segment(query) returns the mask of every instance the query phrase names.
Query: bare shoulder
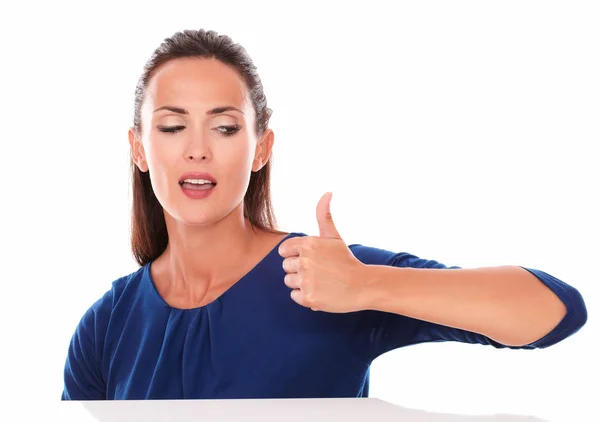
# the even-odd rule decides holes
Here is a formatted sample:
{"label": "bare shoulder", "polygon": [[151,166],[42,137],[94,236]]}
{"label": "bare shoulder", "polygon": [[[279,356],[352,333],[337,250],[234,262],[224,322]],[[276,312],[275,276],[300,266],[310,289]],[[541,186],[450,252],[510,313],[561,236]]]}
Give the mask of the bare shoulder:
{"label": "bare shoulder", "polygon": [[261,253],[265,254],[272,250],[291,233],[277,231],[273,232],[269,232],[263,231],[259,237],[257,244],[260,245],[256,248],[261,250]]}

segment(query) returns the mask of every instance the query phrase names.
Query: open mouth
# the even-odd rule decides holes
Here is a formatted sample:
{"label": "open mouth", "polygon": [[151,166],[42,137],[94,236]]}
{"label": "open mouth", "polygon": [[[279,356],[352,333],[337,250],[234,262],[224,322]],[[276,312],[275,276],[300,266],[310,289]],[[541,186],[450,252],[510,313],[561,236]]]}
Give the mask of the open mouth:
{"label": "open mouth", "polygon": [[186,179],[179,182],[180,186],[185,189],[196,190],[207,190],[212,188],[216,186],[216,182],[213,182],[209,180],[203,179]]}

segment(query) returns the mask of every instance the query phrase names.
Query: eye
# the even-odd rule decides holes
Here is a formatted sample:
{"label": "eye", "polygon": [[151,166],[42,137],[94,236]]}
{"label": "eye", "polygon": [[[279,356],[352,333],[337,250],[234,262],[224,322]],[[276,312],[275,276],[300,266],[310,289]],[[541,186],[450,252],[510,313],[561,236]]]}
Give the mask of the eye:
{"label": "eye", "polygon": [[215,129],[220,132],[222,135],[227,137],[233,135],[241,130],[241,126],[239,125],[224,126],[220,126]]}
{"label": "eye", "polygon": [[176,133],[186,128],[182,125],[177,125],[179,126],[157,126],[157,128],[160,132],[167,133]]}

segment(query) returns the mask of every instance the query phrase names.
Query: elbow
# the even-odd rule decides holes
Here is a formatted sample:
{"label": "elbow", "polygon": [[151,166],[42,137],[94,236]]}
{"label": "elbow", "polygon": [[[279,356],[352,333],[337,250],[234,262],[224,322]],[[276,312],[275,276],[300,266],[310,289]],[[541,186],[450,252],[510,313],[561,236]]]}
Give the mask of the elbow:
{"label": "elbow", "polygon": [[[548,274],[541,271],[524,268],[534,275],[548,287],[555,295],[554,300],[554,305],[560,305],[560,314],[555,314],[558,308],[554,307],[554,320],[553,329],[541,338],[523,347],[526,348],[545,348],[553,345],[567,338],[579,331],[587,322],[587,309],[582,294],[574,287]],[[556,297],[563,303],[557,304]]]}
{"label": "elbow", "polygon": [[587,322],[587,309],[583,297],[579,291],[571,286],[568,286],[563,290],[560,301],[553,301],[554,306],[549,309],[547,313],[548,317],[541,320],[534,326],[526,330],[513,330],[503,336],[497,336],[495,340],[507,347],[514,348],[527,349],[546,348],[562,341],[579,331]]}
{"label": "elbow", "polygon": [[587,309],[583,297],[579,291],[571,286],[567,286],[561,299],[563,306],[562,317],[550,332],[536,340],[526,344],[515,344],[514,347],[533,349],[534,348],[546,348],[561,342],[579,331],[587,322]]}
{"label": "elbow", "polygon": [[568,314],[566,315],[572,314],[572,320],[571,324],[572,330],[571,334],[573,334],[581,329],[587,322],[588,317],[587,310],[583,297],[579,291],[573,287],[570,287],[569,298],[571,303],[570,306],[567,303]]}

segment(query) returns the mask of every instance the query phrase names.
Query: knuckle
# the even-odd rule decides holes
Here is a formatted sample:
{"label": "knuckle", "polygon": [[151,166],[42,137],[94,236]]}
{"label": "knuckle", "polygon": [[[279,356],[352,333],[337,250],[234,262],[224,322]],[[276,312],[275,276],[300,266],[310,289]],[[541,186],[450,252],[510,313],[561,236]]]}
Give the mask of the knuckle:
{"label": "knuckle", "polygon": [[306,257],[300,257],[298,263],[299,268],[305,270],[306,270],[309,268],[310,264],[310,262],[308,258]]}

